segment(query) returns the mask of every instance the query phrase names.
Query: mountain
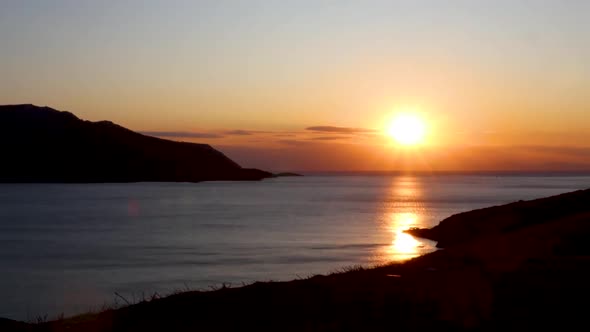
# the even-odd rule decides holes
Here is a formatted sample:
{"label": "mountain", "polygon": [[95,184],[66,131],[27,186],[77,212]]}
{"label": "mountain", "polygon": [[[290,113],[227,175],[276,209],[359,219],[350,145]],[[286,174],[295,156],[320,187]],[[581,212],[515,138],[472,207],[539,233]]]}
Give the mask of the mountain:
{"label": "mountain", "polygon": [[150,181],[173,182],[194,182],[216,180],[258,180],[272,176],[271,173],[255,169],[245,169],[209,145],[173,141],[142,135],[108,121],[93,122],[81,120],[71,113],[32,105],[0,105],[0,182],[63,182],[67,183],[88,182],[131,182]]}

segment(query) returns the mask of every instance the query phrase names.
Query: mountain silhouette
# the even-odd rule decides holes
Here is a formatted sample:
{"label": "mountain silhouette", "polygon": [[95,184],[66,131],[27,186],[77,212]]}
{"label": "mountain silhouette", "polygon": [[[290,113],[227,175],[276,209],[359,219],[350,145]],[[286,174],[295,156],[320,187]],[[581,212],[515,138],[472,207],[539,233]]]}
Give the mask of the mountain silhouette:
{"label": "mountain silhouette", "polygon": [[27,104],[0,106],[0,182],[56,182],[65,183],[158,181],[163,182],[195,182],[215,180],[258,180],[272,176],[271,173],[255,169],[245,169],[209,145],[170,141],[137,133],[108,121],[93,122],[81,120],[72,113]]}

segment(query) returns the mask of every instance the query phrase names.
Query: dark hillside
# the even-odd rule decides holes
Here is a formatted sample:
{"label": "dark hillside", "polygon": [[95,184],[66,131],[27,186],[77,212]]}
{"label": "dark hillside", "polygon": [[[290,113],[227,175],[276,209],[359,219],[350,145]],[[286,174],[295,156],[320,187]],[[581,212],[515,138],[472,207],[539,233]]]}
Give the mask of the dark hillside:
{"label": "dark hillside", "polygon": [[85,121],[68,112],[62,112],[46,107],[39,107],[31,105],[0,106],[0,147],[2,163],[0,163],[0,182],[130,182],[149,181],[194,182],[210,180],[259,180],[272,174],[259,170],[245,169],[209,145],[169,141],[139,134],[108,121],[95,122]]}

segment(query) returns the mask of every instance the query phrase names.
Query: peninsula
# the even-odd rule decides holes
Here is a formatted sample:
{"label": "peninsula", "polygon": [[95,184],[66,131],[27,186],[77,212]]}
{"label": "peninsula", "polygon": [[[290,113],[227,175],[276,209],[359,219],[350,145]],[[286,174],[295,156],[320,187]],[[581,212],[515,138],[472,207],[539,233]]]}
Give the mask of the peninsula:
{"label": "peninsula", "polygon": [[243,168],[219,151],[206,144],[200,144],[170,141],[137,133],[108,121],[93,122],[81,120],[71,113],[59,111],[48,107],[41,107],[27,104],[0,106],[0,147],[2,158],[0,165],[0,182],[8,183],[31,182],[85,183],[108,182],[192,182],[219,180],[259,180],[272,177],[271,173],[255,169]]}

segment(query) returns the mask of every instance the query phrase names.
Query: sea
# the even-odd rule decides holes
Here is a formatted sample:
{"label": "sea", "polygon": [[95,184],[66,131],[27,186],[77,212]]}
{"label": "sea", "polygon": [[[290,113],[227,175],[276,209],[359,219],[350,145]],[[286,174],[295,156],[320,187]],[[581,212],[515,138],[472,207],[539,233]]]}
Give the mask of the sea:
{"label": "sea", "polygon": [[312,174],[301,177],[284,177],[255,182],[152,183],[111,184],[0,184],[0,317],[28,321],[36,321],[96,311],[189,290],[210,290],[224,286],[235,287],[259,281],[284,281],[337,272],[359,266],[369,267],[407,260],[436,250],[434,242],[415,238],[402,231],[412,227],[432,227],[453,214],[514,201],[538,198],[590,187],[590,175],[482,174],[477,175],[439,174],[406,175],[400,174]]}

